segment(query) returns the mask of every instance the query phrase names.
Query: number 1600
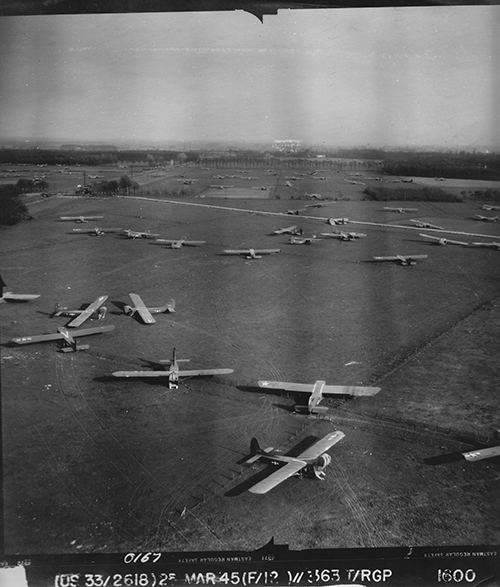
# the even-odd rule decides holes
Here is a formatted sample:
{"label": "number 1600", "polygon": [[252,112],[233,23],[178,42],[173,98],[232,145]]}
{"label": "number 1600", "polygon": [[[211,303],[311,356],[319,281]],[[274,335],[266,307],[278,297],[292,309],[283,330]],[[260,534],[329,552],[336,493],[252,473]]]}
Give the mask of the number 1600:
{"label": "number 1600", "polygon": [[476,573],[471,569],[464,570],[460,569],[450,570],[452,569],[438,569],[437,576],[438,582],[455,583],[459,583],[463,581],[471,583],[476,579]]}

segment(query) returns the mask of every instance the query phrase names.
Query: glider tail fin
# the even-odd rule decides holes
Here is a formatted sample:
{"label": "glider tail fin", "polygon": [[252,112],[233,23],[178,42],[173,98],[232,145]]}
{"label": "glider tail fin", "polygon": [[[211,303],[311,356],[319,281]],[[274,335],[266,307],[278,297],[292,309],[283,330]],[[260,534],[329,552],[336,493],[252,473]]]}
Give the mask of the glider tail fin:
{"label": "glider tail fin", "polygon": [[263,452],[258,441],[255,437],[251,439],[250,446],[250,453],[253,457],[255,455]]}
{"label": "glider tail fin", "polygon": [[250,457],[244,459],[241,463],[252,464],[256,462],[264,455],[266,451],[261,448],[256,438],[252,438],[250,444]]}
{"label": "glider tail fin", "polygon": [[264,449],[261,448],[256,438],[251,438],[250,449],[251,456],[243,461],[243,462],[248,464],[252,464],[267,456],[272,456],[273,452],[273,447],[269,447]]}

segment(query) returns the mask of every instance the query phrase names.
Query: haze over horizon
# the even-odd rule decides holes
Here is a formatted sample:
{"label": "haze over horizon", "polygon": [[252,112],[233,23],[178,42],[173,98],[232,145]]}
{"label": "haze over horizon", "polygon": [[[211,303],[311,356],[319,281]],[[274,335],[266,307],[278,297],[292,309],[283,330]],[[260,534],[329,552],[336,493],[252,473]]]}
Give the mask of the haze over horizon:
{"label": "haze over horizon", "polygon": [[500,6],[450,7],[387,8],[279,11],[277,16],[264,17],[264,24],[245,12],[222,12],[4,17],[0,21],[0,97],[0,139],[33,141],[68,140],[75,142],[142,144],[187,142],[258,143],[270,144],[275,139],[297,139],[308,145],[338,146],[412,146],[431,145],[443,147],[500,145],[499,84],[500,60],[495,33],[500,27]]}

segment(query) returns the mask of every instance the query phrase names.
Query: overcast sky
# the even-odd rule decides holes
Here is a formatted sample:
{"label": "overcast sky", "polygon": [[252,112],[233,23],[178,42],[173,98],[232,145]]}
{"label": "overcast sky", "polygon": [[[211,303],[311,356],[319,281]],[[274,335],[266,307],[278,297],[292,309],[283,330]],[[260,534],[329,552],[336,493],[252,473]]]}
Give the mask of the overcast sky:
{"label": "overcast sky", "polygon": [[270,142],[274,139],[298,139],[310,144],[341,145],[500,145],[500,60],[500,6],[438,7],[314,10],[284,10],[259,22],[254,16],[241,12],[4,17],[0,22],[0,138],[69,139],[76,141],[171,141],[190,140]]}

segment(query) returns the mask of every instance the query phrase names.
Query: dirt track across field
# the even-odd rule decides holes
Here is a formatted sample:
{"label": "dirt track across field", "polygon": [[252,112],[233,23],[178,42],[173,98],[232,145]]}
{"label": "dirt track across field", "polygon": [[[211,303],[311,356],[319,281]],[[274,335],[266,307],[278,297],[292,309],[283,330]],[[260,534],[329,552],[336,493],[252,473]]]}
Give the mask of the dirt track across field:
{"label": "dirt track across field", "polygon": [[[124,198],[138,200],[146,200],[168,204],[179,205],[196,206],[204,208],[254,214],[274,216],[289,218],[293,219],[295,217],[285,212],[275,212],[253,209],[248,209],[195,202],[188,202],[176,200],[136,196],[120,196]],[[422,232],[422,230],[432,233],[444,233],[483,238],[492,238],[492,233],[479,233],[467,231],[459,231],[455,230],[422,228],[408,225],[377,222],[372,222],[350,219],[349,217],[348,224],[357,224],[384,228],[399,229]],[[301,220],[310,220],[327,222],[331,217],[323,217],[319,215],[312,215],[302,212],[299,216]]]}

